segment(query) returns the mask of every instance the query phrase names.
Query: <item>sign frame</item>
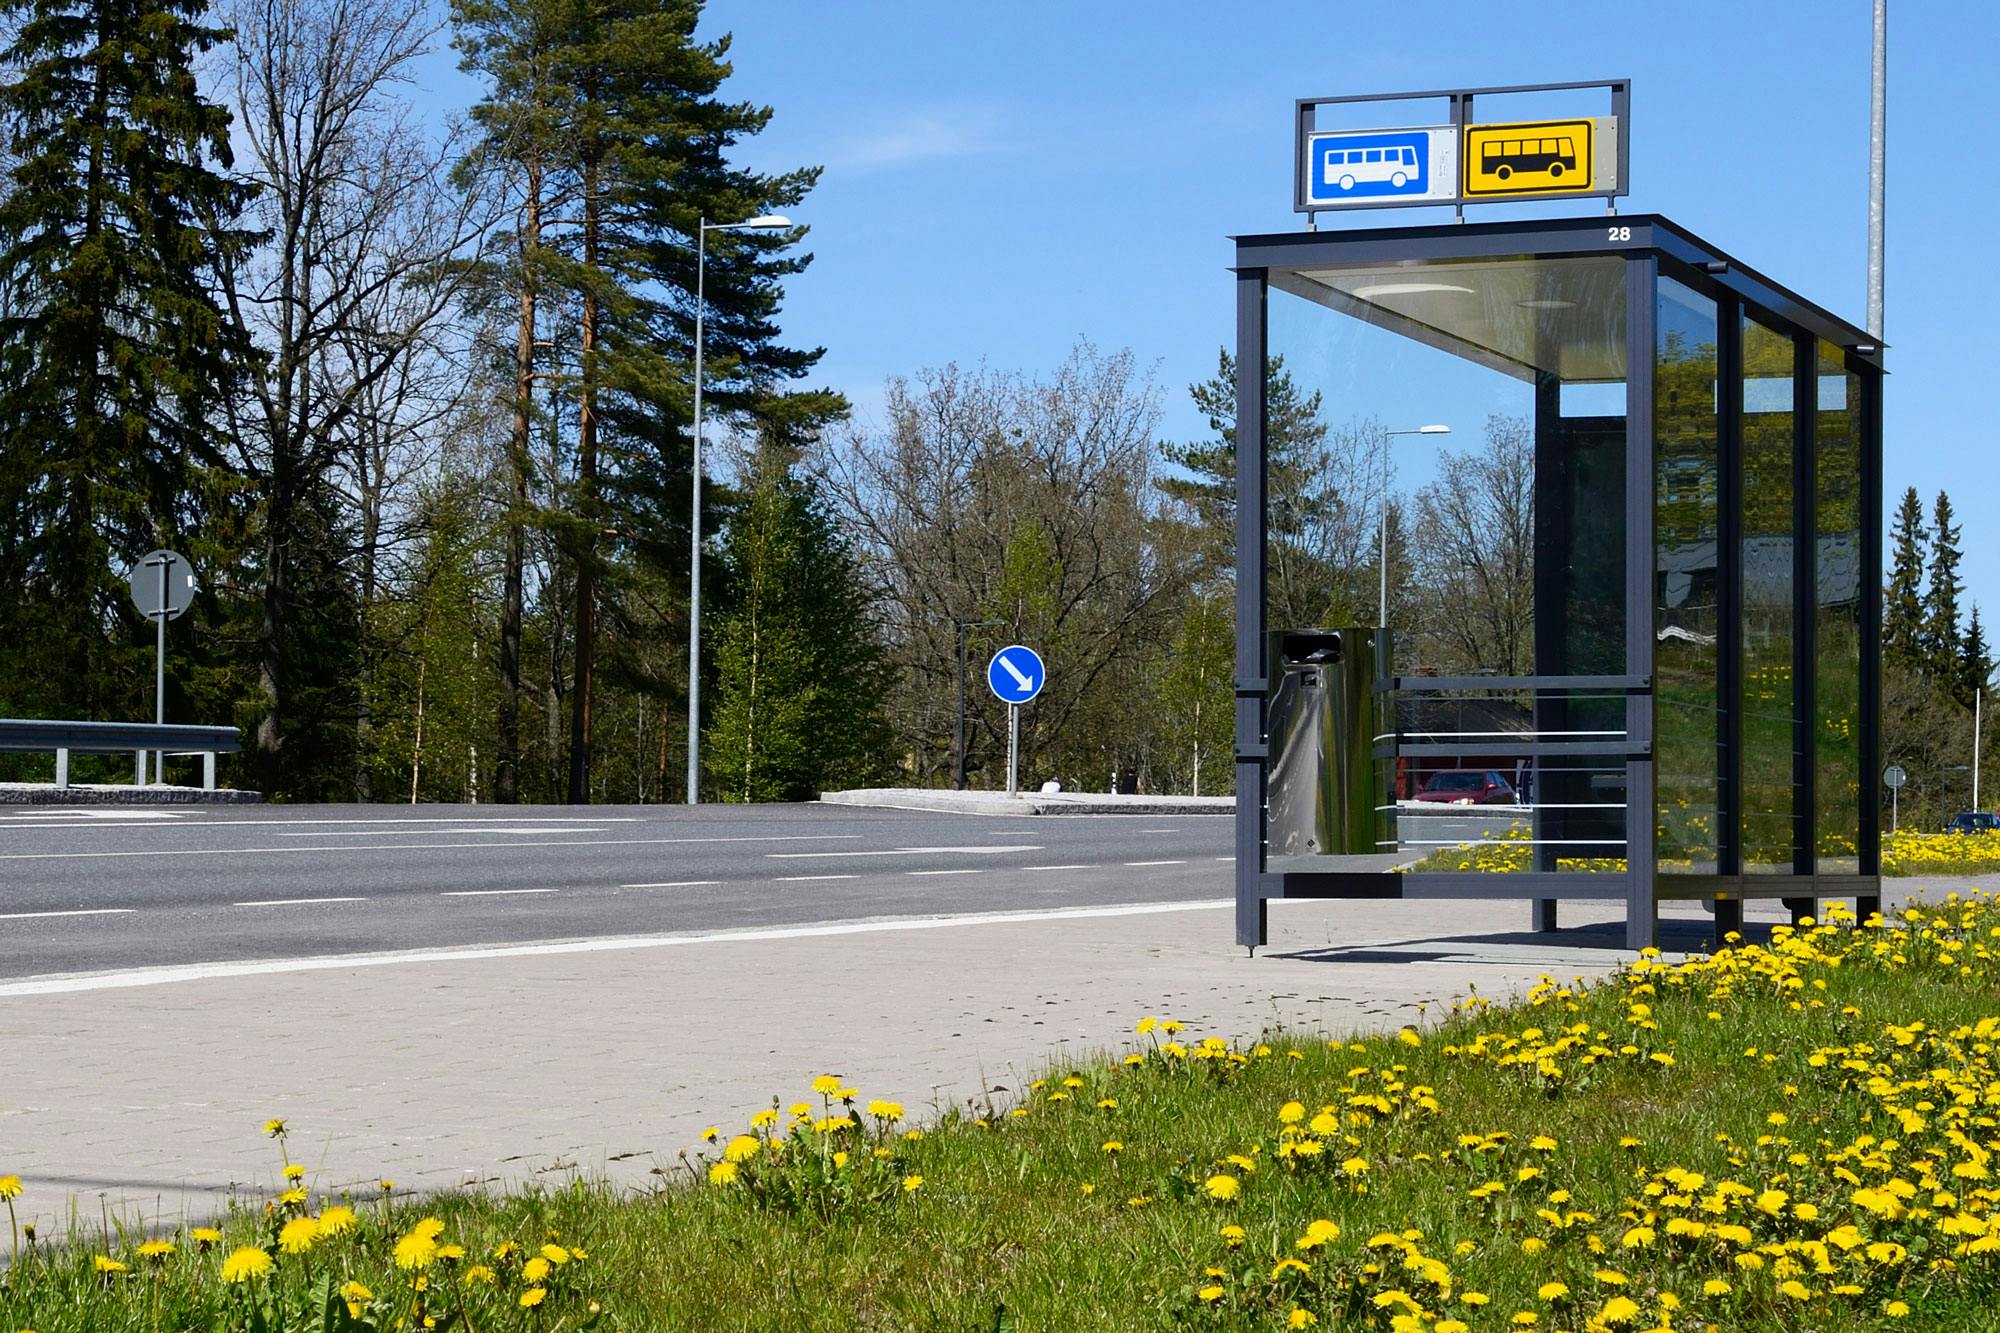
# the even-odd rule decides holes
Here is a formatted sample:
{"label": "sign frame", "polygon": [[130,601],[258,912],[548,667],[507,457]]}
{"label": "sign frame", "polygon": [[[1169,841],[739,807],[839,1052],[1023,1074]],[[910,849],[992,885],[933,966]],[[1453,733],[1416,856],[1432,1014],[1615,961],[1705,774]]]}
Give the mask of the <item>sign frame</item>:
{"label": "sign frame", "polygon": [[[1462,222],[1466,205],[1570,199],[1604,198],[1608,214],[1616,215],[1616,199],[1629,195],[1630,79],[1615,79],[1542,84],[1361,94],[1295,99],[1295,137],[1293,158],[1294,212],[1306,215],[1308,230],[1316,229],[1317,215],[1361,208],[1451,207]],[[1464,146],[1467,127],[1475,123],[1475,99],[1505,95],[1588,90],[1607,89],[1610,100],[1610,118],[1615,124],[1615,141],[1596,150],[1615,153],[1609,185],[1587,190],[1532,194],[1467,196],[1464,191]],[[1319,109],[1368,103],[1445,100],[1460,159],[1458,176],[1449,199],[1380,196],[1337,205],[1312,200],[1307,179],[1307,147],[1313,135],[1335,131],[1368,132],[1371,126],[1320,125]]]}

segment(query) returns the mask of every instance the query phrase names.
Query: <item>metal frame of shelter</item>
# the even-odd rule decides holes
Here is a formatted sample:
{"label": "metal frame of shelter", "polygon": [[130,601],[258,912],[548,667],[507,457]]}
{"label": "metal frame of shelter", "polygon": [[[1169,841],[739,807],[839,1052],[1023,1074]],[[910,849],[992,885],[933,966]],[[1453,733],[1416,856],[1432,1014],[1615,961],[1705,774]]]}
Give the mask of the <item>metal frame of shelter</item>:
{"label": "metal frame of shelter", "polygon": [[[1624,899],[1628,947],[1654,944],[1661,900],[1713,902],[1718,936],[1740,925],[1746,898],[1783,898],[1799,913],[1821,898],[1854,898],[1861,916],[1880,909],[1880,770],[1881,348],[1873,338],[1658,215],[1595,217],[1246,236],[1236,240],[1237,348],[1236,935],[1253,950],[1267,941],[1267,903],[1274,898],[1530,899],[1536,928],[1553,929],[1559,899]],[[1622,671],[1456,679],[1381,675],[1374,687],[1385,698],[1501,688],[1541,702],[1586,688],[1623,701],[1624,729],[1616,740],[1550,738],[1555,728],[1481,746],[1535,764],[1586,751],[1623,771],[1626,855],[1620,868],[1558,870],[1552,857],[1537,856],[1530,871],[1509,873],[1348,869],[1339,857],[1271,856],[1267,804],[1273,660],[1266,618],[1267,502],[1266,406],[1267,308],[1272,287],[1317,301],[1333,319],[1355,315],[1352,301],[1307,277],[1339,270],[1459,262],[1566,259],[1622,260],[1624,321]],[[1714,475],[1715,684],[1709,722],[1715,730],[1716,843],[1712,861],[1678,861],[1663,874],[1656,836],[1656,671],[1663,558],[1655,527],[1661,473],[1655,401],[1660,283],[1669,279],[1716,304]],[[1790,858],[1746,874],[1743,859],[1743,394],[1718,387],[1742,384],[1746,317],[1791,341],[1791,663],[1792,676]],[[1859,579],[1858,597],[1858,772],[1845,807],[1856,819],[1837,871],[1823,865],[1816,826],[1818,617],[1815,437],[1820,375],[1830,352],[1837,352],[1842,384],[1858,386],[1858,559],[1843,577]],[[1392,726],[1374,736],[1376,760],[1437,751],[1432,740]],[[1544,671],[1544,574],[1537,549],[1537,672]],[[1443,347],[1435,330],[1390,321],[1391,330]]]}

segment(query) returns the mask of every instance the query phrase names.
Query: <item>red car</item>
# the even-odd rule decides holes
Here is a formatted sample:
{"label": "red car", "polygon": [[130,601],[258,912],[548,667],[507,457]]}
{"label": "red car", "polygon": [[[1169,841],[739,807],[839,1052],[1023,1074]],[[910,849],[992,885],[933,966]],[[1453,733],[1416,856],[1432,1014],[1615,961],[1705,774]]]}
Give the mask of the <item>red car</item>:
{"label": "red car", "polygon": [[1468,805],[1481,804],[1518,804],[1518,796],[1512,784],[1500,773],[1489,770],[1456,769],[1441,771],[1433,775],[1414,799],[1419,802]]}

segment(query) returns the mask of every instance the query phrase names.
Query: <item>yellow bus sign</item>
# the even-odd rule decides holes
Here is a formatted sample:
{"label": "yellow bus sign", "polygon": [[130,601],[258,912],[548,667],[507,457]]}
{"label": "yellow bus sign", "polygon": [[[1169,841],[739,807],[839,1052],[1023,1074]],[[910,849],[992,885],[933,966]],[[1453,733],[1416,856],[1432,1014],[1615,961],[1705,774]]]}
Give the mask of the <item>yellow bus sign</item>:
{"label": "yellow bus sign", "polygon": [[1593,190],[1597,165],[1593,149],[1598,123],[1588,119],[1467,125],[1461,157],[1465,197],[1531,196],[1585,193]]}

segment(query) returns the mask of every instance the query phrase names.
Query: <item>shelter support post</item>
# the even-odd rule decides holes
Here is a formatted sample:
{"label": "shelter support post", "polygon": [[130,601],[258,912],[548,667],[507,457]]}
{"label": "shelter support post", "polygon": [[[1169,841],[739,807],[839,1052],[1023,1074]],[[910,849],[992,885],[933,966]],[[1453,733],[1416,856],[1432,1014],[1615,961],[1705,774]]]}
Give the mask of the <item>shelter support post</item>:
{"label": "shelter support post", "polygon": [[1253,952],[1268,941],[1268,914],[1264,896],[1266,763],[1265,706],[1268,672],[1265,626],[1266,518],[1267,476],[1265,452],[1266,270],[1255,268],[1236,271],[1237,321],[1236,535],[1237,539],[1235,729],[1236,780],[1235,841],[1236,941]]}
{"label": "shelter support post", "polygon": [[[1655,541],[1654,387],[1657,260],[1648,253],[1627,260],[1626,550],[1625,554],[1626,674],[1651,680],[1654,674]],[[1657,855],[1654,738],[1654,690],[1629,692],[1626,697],[1627,781],[1627,947],[1636,950],[1654,946],[1657,933]]]}

